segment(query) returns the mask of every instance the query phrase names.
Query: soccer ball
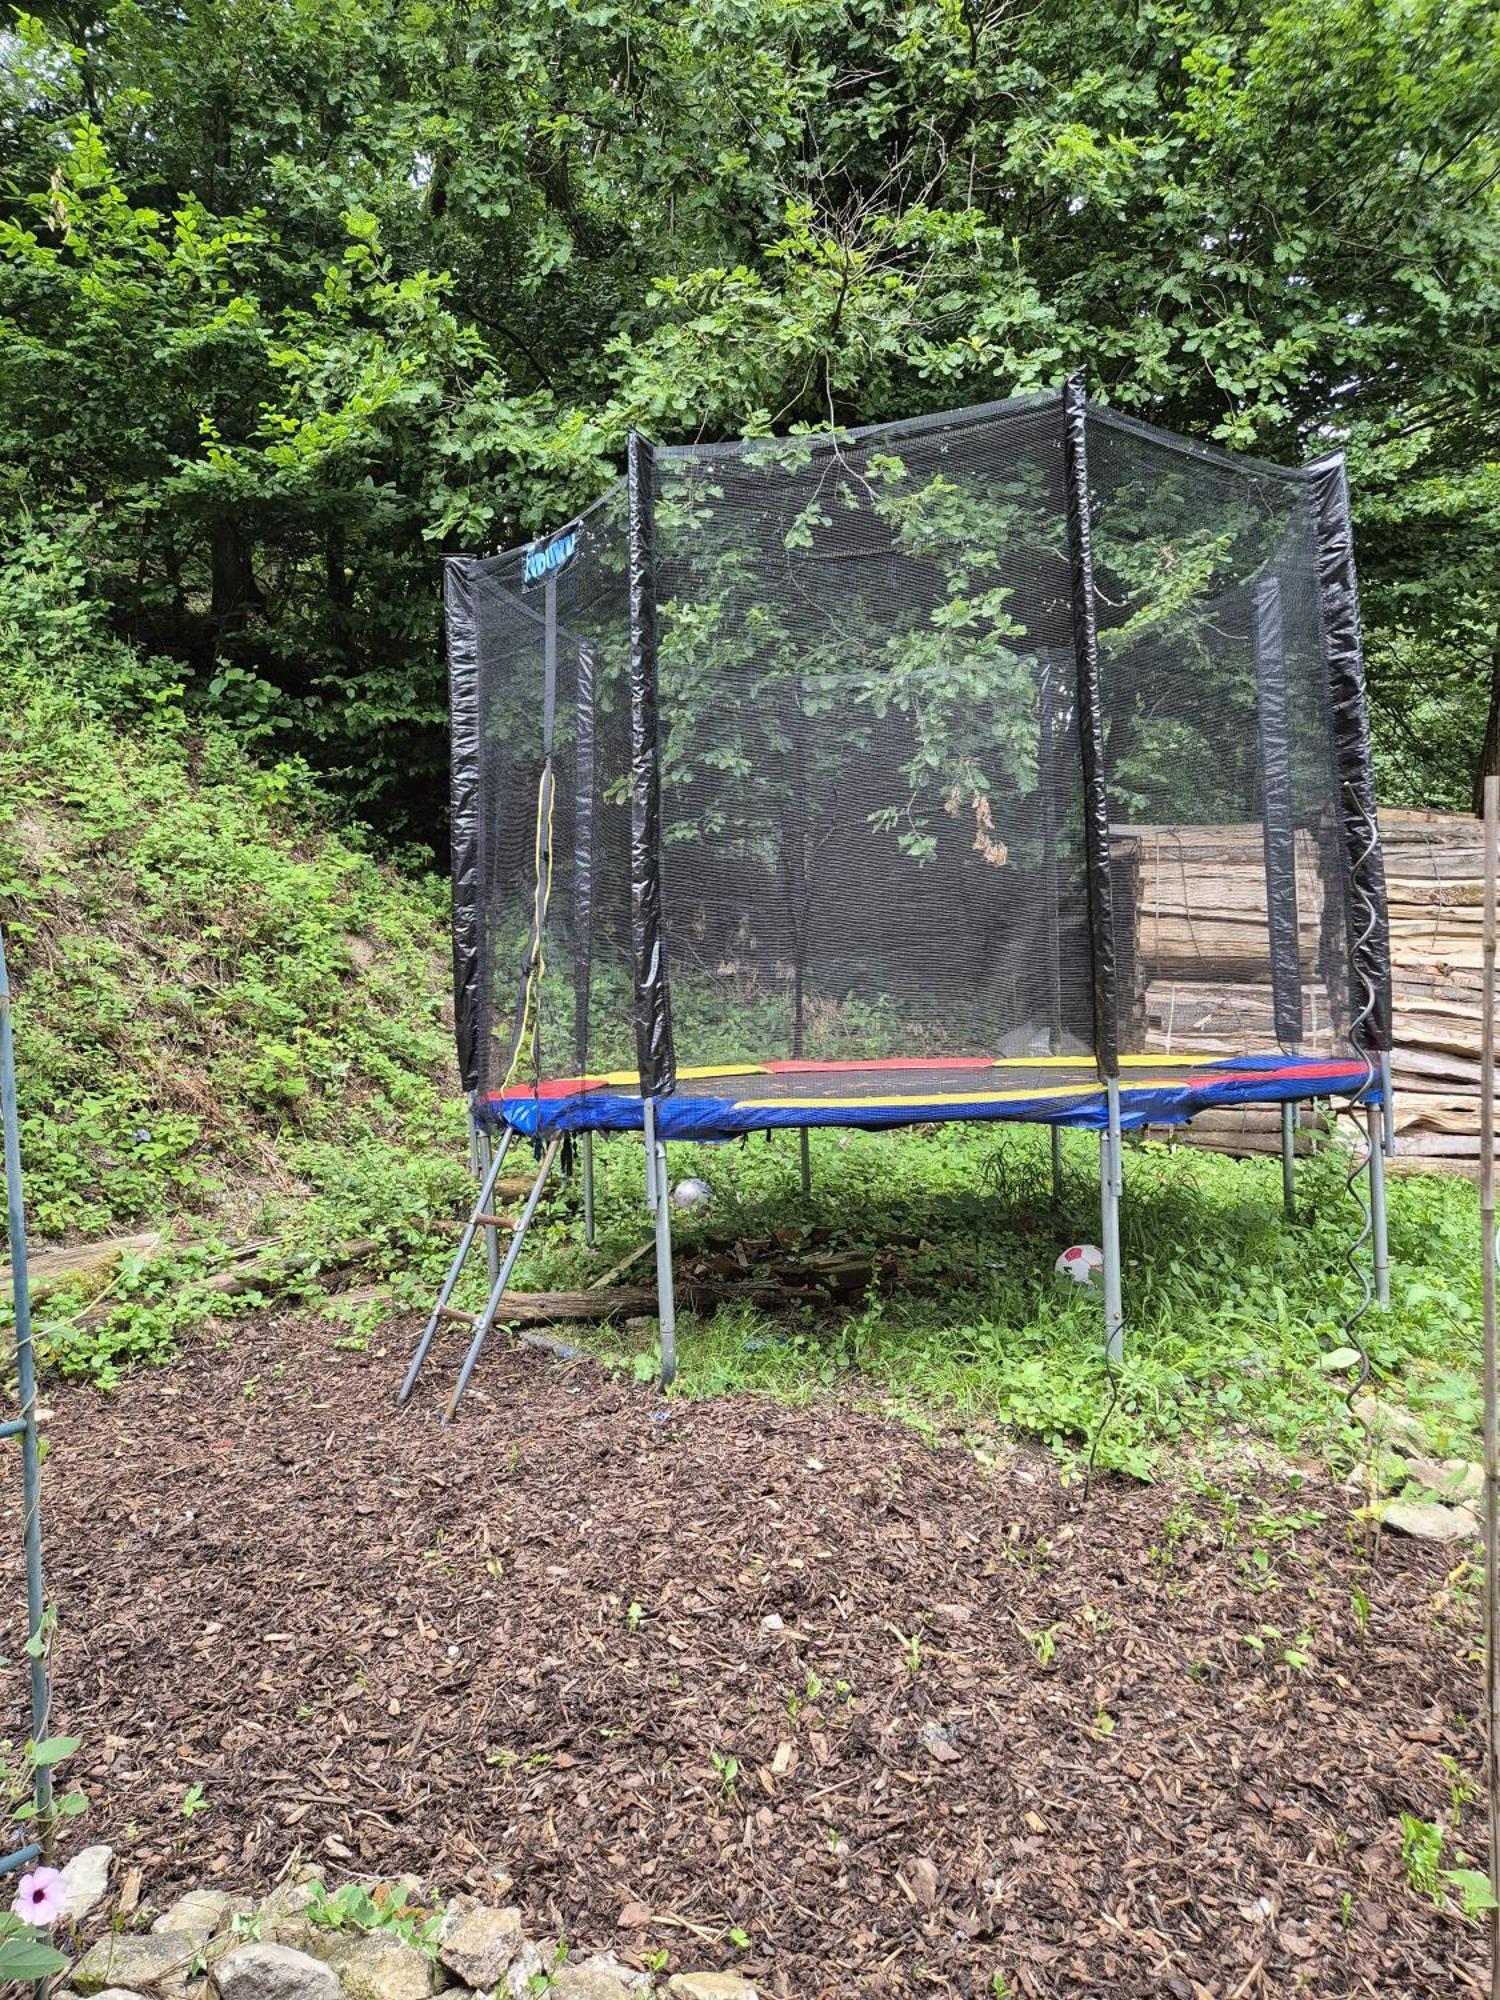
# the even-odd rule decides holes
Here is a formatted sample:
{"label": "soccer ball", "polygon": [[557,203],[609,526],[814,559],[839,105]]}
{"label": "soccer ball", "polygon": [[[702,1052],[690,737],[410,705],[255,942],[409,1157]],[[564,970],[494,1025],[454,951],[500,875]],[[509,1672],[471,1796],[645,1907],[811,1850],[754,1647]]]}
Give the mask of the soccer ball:
{"label": "soccer ball", "polygon": [[1080,1285],[1094,1283],[1102,1274],[1104,1261],[1102,1251],[1093,1244],[1073,1245],[1063,1251],[1055,1261],[1054,1270],[1059,1277],[1065,1277]]}
{"label": "soccer ball", "polygon": [[671,1191],[672,1205],[679,1210],[690,1212],[701,1212],[707,1209],[712,1199],[711,1191],[707,1183],[697,1178],[686,1178],[676,1184]]}

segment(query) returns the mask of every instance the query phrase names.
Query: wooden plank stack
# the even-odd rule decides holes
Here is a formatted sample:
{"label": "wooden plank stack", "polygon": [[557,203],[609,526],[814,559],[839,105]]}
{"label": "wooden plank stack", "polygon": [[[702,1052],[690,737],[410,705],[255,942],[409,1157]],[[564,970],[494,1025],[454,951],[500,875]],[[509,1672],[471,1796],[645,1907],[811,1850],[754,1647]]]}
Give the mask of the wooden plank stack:
{"label": "wooden plank stack", "polygon": [[[1131,971],[1137,1045],[1151,1051],[1274,1050],[1262,843],[1258,824],[1196,828],[1120,826],[1111,830],[1121,901],[1137,913],[1132,946],[1121,958]],[[1466,815],[1393,810],[1380,812],[1392,942],[1397,1156],[1451,1171],[1473,1171],[1477,1164],[1480,995],[1481,844],[1479,823]],[[1312,841],[1299,834],[1297,854],[1298,916],[1306,1053],[1335,1053],[1345,1045],[1331,1034],[1327,992],[1317,977],[1318,942],[1323,918],[1323,886]],[[1194,1142],[1237,1153],[1274,1152],[1279,1146],[1279,1112],[1272,1106],[1206,1113],[1181,1135]]]}

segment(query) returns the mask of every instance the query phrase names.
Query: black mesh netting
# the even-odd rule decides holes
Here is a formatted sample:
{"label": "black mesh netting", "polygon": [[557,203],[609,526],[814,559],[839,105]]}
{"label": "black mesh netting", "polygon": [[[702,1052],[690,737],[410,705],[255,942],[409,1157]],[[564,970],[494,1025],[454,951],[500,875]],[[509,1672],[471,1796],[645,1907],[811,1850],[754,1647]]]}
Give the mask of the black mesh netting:
{"label": "black mesh netting", "polygon": [[[633,1025],[644,979],[665,980],[677,1069],[781,1061],[1090,1054],[1095,990],[1062,402],[1052,395],[868,432],[664,449],[641,461],[654,505],[636,520],[636,743],[660,788],[660,836],[635,855],[660,891],[660,936],[640,936],[652,903],[632,880],[632,812],[640,823],[640,754],[632,787],[632,541],[623,485],[561,534],[506,556],[449,564],[448,607],[454,710],[455,934],[461,1055],[469,1088],[636,1067]],[[1097,410],[1089,412],[1087,463],[1117,978],[1111,999],[1123,1050],[1326,1048],[1347,1024],[1346,864],[1314,516],[1305,475],[1207,453]],[[656,731],[640,698],[640,676],[654,676]]]}

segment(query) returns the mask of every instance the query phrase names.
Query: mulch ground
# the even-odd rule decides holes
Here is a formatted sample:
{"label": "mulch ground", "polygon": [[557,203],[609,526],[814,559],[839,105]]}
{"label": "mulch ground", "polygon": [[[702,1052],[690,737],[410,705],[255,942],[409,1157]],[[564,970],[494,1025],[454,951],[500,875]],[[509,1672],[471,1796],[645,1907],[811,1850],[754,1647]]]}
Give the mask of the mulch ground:
{"label": "mulch ground", "polygon": [[[836,1400],[793,1410],[747,1400],[664,1406],[650,1390],[493,1344],[455,1427],[436,1423],[453,1356],[438,1355],[407,1414],[392,1407],[407,1328],[381,1352],[337,1352],[327,1323],[267,1317],[109,1395],[54,1391],[44,1495],[49,1577],[58,1612],[57,1721],[85,1741],[75,1765],[93,1802],[79,1837],[110,1840],[159,1904],[180,1884],[267,1885],[295,1848],[335,1877],[415,1871],[447,1894],[507,1869],[532,1928],[644,1963],[738,1966],[772,1994],[1153,1995],[1432,1995],[1480,1989],[1481,1932],[1412,1890],[1401,1857],[1401,1813],[1452,1823],[1454,1781],[1478,1780],[1477,1594],[1455,1555],[1388,1538],[1371,1552],[1332,1488],[1247,1487],[1230,1501],[1106,1481],[1085,1502],[1041,1453],[991,1464]],[[1482,1806],[1474,1803],[1458,1837],[1482,1850]]]}

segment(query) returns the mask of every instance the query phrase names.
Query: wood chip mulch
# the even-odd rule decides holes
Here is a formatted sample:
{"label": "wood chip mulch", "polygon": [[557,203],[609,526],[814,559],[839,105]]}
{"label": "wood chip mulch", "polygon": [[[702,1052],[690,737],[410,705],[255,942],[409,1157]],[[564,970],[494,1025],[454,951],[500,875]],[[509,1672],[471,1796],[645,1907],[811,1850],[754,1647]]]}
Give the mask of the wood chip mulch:
{"label": "wood chip mulch", "polygon": [[1410,1886],[1400,1816],[1462,1823],[1450,1842],[1482,1856],[1477,1581],[1461,1554],[1386,1538],[1374,1549],[1333,1487],[1230,1480],[1228,1496],[1103,1481],[1085,1504],[1045,1454],[1021,1450],[992,1464],[835,1398],[796,1410],[742,1398],[692,1404],[494,1342],[454,1428],[435,1420],[453,1356],[437,1354],[409,1412],[392,1407],[407,1327],[365,1352],[336,1351],[326,1322],[268,1316],[109,1396],[53,1391],[44,1492],[49,1577],[58,1610],[57,1723],[85,1741],[74,1766],[93,1801],[77,1838],[111,1841],[159,1904],[179,1885],[267,1885],[295,1848],[334,1878],[416,1872],[447,1894],[508,1870],[531,1929],[643,1963],[737,1967],[774,1995],[1165,1995],[1180,2000],[1478,1992],[1482,1931]]}

